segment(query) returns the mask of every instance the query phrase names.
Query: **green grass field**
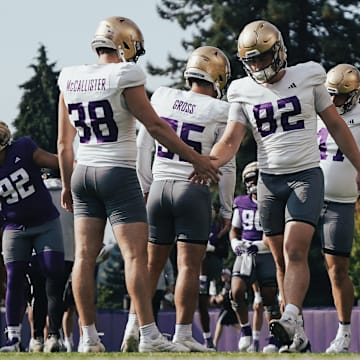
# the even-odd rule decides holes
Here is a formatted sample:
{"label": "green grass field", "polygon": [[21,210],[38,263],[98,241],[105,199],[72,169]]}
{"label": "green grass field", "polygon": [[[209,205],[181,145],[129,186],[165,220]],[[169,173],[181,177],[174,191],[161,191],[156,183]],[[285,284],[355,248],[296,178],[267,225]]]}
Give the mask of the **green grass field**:
{"label": "green grass field", "polygon": [[265,354],[261,353],[251,354],[235,352],[219,352],[211,354],[199,353],[188,353],[190,354],[178,353],[174,354],[170,353],[135,353],[113,353],[95,354],[73,353],[52,353],[48,354],[40,353],[0,353],[0,359],[32,359],[41,360],[45,359],[64,360],[70,360],[74,359],[85,360],[83,359],[100,360],[122,359],[131,360],[159,359],[163,360],[184,359],[203,359],[215,360],[234,359],[244,359],[249,360],[266,359],[270,360],[281,359],[285,360],[288,359],[332,359],[336,360],[349,359],[360,359],[360,354],[326,354],[322,353],[290,354]]}

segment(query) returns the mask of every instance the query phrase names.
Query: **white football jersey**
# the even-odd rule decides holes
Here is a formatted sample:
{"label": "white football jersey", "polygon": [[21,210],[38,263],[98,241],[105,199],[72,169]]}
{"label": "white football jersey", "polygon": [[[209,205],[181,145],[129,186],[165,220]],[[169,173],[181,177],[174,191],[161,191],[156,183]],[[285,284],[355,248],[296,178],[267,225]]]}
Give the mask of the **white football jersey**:
{"label": "white football jersey", "polygon": [[[319,117],[318,122],[318,139],[321,159],[320,164],[324,174],[325,192],[325,200],[344,203],[352,203],[356,202],[358,195],[356,180],[357,172],[349,160],[345,157],[332,137],[329,133],[325,125]],[[357,104],[348,112],[342,115],[343,118],[347,124],[358,146],[360,147],[360,105]]]}
{"label": "white football jersey", "polygon": [[[156,112],[164,121],[168,122],[173,129],[182,140],[201,154],[209,154],[212,147],[220,138],[226,128],[229,106],[227,102],[213,98],[207,95],[165,87],[159,87],[152,96],[151,102]],[[137,169],[141,186],[144,193],[148,192],[153,180],[172,180],[189,181],[189,176],[193,170],[192,164],[182,159],[154,140],[142,124],[137,137],[138,154]],[[222,168],[224,180],[224,188],[227,187],[228,194],[221,194],[227,203],[228,212],[227,217],[231,217],[231,209],[235,183],[235,158]],[[153,150],[155,152],[153,164],[151,168]],[[225,180],[226,175],[230,176]]]}
{"label": "white football jersey", "polygon": [[229,115],[229,121],[238,121],[250,125],[255,139],[257,143],[259,168],[262,172],[272,174],[285,174],[305,170],[319,165],[319,152],[316,135],[317,125],[317,113],[323,111],[332,104],[331,99],[324,85],[326,74],[322,66],[314,62],[308,62],[286,68],[285,74],[281,80],[273,84],[258,84],[248,76],[232,82],[228,90],[228,100],[231,104]]}
{"label": "white football jersey", "polygon": [[112,63],[110,64],[98,64],[67,67],[62,70],[59,77],[58,84],[68,108],[70,120],[76,129],[80,140],[76,157],[79,164],[91,166],[120,166],[136,168],[136,120],[128,110],[122,93],[125,88],[145,85],[145,74],[141,68],[134,63]]}

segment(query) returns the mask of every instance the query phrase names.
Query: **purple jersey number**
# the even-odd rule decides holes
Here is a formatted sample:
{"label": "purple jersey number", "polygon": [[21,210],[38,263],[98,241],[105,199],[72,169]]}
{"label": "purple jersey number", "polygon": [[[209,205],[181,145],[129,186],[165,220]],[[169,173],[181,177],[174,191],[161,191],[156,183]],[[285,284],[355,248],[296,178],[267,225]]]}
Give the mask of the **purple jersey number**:
{"label": "purple jersey number", "polygon": [[[274,117],[274,108],[272,103],[268,102],[263,104],[255,105],[253,109],[253,113],[256,120],[257,127],[259,132],[262,137],[265,137],[271,134],[275,133],[278,125],[276,120]],[[291,109],[283,111],[281,111],[281,116],[280,121],[283,131],[288,131],[300,129],[304,129],[304,120],[299,120],[292,124],[288,121],[291,116],[295,116],[301,113],[301,106],[297,96],[293,96],[288,98],[280,99],[277,102],[277,106],[279,110],[284,109],[289,105],[291,106]]]}
{"label": "purple jersey number", "polygon": [[[326,160],[328,156],[327,149],[327,141],[329,134],[327,128],[321,128],[317,133],[319,145],[320,155],[321,160]],[[340,162],[344,161],[344,156],[341,150],[338,148],[335,155],[332,158],[333,161],[340,161]]]}
{"label": "purple jersey number", "polygon": [[[69,115],[76,111],[78,115],[78,119],[74,121],[74,124],[77,129],[82,130],[80,133],[80,143],[89,143],[93,133],[97,142],[97,143],[112,142],[116,141],[118,136],[118,128],[113,118],[113,111],[110,103],[106,100],[102,100],[100,101],[92,101],[87,104],[88,116],[85,111],[86,107],[83,103],[69,104],[68,109]],[[85,122],[90,118],[90,126]]]}
{"label": "purple jersey number", "polygon": [[[202,152],[202,146],[201,142],[197,141],[189,140],[189,136],[191,132],[195,132],[202,133],[206,127],[198,125],[189,123],[181,123],[180,137],[186,144],[190,146],[196,151],[201,154]],[[164,149],[160,144],[157,149],[157,156],[164,157],[169,159],[173,159],[174,153]],[[164,120],[170,125],[175,132],[177,132],[179,126],[179,122],[177,120],[161,117]],[[187,161],[181,158],[180,158],[180,161]]]}

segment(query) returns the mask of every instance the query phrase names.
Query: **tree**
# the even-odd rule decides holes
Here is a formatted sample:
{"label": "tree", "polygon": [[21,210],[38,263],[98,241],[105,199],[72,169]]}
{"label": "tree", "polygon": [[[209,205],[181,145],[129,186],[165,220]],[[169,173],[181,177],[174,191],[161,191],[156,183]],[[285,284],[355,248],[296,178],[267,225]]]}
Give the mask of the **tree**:
{"label": "tree", "polygon": [[38,146],[50,152],[57,153],[57,126],[58,122],[57,107],[59,92],[57,85],[57,80],[59,72],[54,70],[55,63],[48,63],[46,49],[44,45],[40,45],[38,52],[37,63],[28,66],[34,70],[35,74],[30,80],[19,86],[20,88],[24,90],[19,107],[20,111],[13,124],[16,129],[14,135],[14,139],[24,136],[30,136],[36,142]]}
{"label": "tree", "polygon": [[[199,46],[206,45],[212,45],[221,48],[228,56],[231,61],[233,77],[239,77],[244,75],[241,64],[236,60],[237,42],[238,35],[245,24],[257,19],[265,19],[275,24],[282,32],[288,51],[290,65],[296,63],[311,60],[321,62],[327,70],[338,63],[343,62],[350,63],[356,66],[360,66],[360,39],[358,35],[360,31],[360,12],[357,1],[341,0],[330,2],[326,0],[307,0],[296,2],[289,0],[176,0],[162,0],[157,7],[158,14],[164,19],[177,22],[184,29],[194,29],[194,35],[191,41],[183,41],[182,46],[189,52]],[[187,59],[178,59],[170,55],[168,59],[170,65],[164,69],[148,64],[148,70],[155,75],[166,75],[175,81],[173,85],[183,86],[183,80],[182,73]]]}

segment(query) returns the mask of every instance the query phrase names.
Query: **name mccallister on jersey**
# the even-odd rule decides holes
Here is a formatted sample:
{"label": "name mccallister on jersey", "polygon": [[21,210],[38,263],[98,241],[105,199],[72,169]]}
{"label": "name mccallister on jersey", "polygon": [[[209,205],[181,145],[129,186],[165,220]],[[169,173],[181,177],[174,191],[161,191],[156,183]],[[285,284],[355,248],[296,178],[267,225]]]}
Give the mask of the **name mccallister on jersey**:
{"label": "name mccallister on jersey", "polygon": [[76,92],[97,91],[102,91],[106,90],[109,86],[106,86],[106,79],[104,78],[98,78],[94,79],[74,80],[68,80],[66,84],[66,89],[67,91]]}

